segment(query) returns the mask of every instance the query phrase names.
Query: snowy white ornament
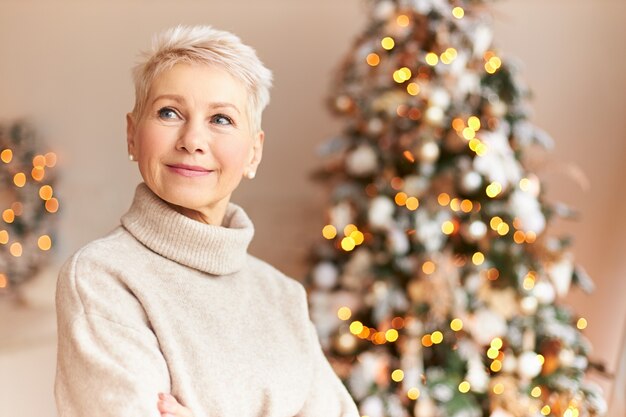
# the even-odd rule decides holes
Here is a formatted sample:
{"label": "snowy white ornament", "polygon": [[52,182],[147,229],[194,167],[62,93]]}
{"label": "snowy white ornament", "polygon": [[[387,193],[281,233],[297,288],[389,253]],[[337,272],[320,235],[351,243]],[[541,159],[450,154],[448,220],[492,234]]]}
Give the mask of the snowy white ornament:
{"label": "snowy white ornament", "polygon": [[506,129],[501,129],[492,132],[488,131],[480,131],[480,135],[479,139],[487,146],[487,152],[474,158],[474,170],[482,174],[491,182],[498,182],[505,189],[512,185],[517,185],[521,177],[522,170],[519,162],[510,146],[507,136]]}
{"label": "snowy white ornament", "polygon": [[384,125],[381,119],[374,117],[369,120],[367,125],[367,129],[370,134],[376,135],[380,134],[383,130]]}
{"label": "snowy white ornament", "polygon": [[480,25],[471,33],[473,40],[474,46],[473,50],[474,56],[478,57],[482,57],[484,53],[488,50],[492,42],[493,35],[492,31],[488,26],[484,25]]}
{"label": "snowy white ornament", "polygon": [[351,206],[348,202],[344,201],[332,207],[329,211],[329,215],[330,223],[335,226],[338,230],[342,230],[349,224],[353,223],[353,210]]}
{"label": "snowy white ornament", "polygon": [[436,87],[432,89],[429,99],[429,105],[438,107],[445,110],[449,107],[451,99],[450,95],[446,89],[440,87]]}
{"label": "snowy white ornament", "polygon": [[365,399],[360,405],[360,415],[366,415],[370,417],[384,417],[384,405],[380,397],[374,396],[370,396]]}
{"label": "snowy white ornament", "polygon": [[395,11],[395,4],[391,1],[386,0],[384,1],[378,2],[374,10],[374,17],[378,20],[388,20],[392,16]]}
{"label": "snowy white ornament", "polygon": [[536,352],[530,351],[526,351],[519,356],[517,362],[517,371],[519,375],[523,378],[527,379],[531,379],[538,375],[541,372],[542,364]]}
{"label": "snowy white ornament", "polygon": [[519,220],[522,230],[529,231],[539,234],[545,229],[546,224],[546,220],[541,210],[541,207],[536,197],[529,193],[516,189],[513,193],[509,201],[509,206],[515,217]]}
{"label": "snowy white ornament", "polygon": [[431,141],[427,141],[421,145],[419,152],[419,159],[423,162],[430,163],[435,162],[439,158],[440,152],[439,146],[435,142]]}
{"label": "snowy white ornament", "polygon": [[573,365],[575,360],[575,355],[574,353],[571,349],[565,348],[559,352],[558,358],[562,366],[569,367]]}
{"label": "snowy white ornament", "polygon": [[357,345],[357,338],[350,333],[343,333],[336,338],[335,343],[335,347],[340,353],[348,354],[353,352]]}
{"label": "snowy white ornament", "polygon": [[378,156],[375,150],[371,146],[364,144],[360,145],[354,150],[347,155],[345,164],[347,172],[353,175],[360,177],[370,175],[375,172],[378,167]]}
{"label": "snowy white ornament", "polygon": [[506,104],[498,99],[499,100],[494,100],[489,102],[486,107],[486,111],[489,115],[494,117],[499,118],[503,117],[506,113],[508,109]]}
{"label": "snowy white ornament", "polygon": [[572,260],[571,255],[567,254],[557,262],[552,263],[548,268],[548,274],[557,292],[558,296],[563,297],[568,293],[573,275],[574,271],[574,266]]}
{"label": "snowy white ornament", "polygon": [[370,225],[375,228],[387,228],[392,224],[395,207],[394,203],[387,196],[377,196],[370,202],[370,206],[368,212],[368,216]]}
{"label": "snowy white ornament", "polygon": [[538,301],[536,297],[531,295],[523,298],[520,304],[522,312],[527,315],[532,315],[536,313],[538,305]]}
{"label": "snowy white ornament", "polygon": [[429,123],[433,125],[438,126],[442,125],[443,120],[444,116],[444,112],[443,109],[437,106],[429,106],[425,114],[425,118]]}
{"label": "snowy white ornament", "polygon": [[504,358],[502,362],[502,371],[506,373],[514,373],[517,367],[517,360],[513,354],[505,354]]}
{"label": "snowy white ornament", "polygon": [[461,179],[460,187],[464,191],[468,193],[472,193],[478,190],[481,186],[483,182],[481,175],[475,171],[469,171],[464,173]]}
{"label": "snowy white ornament", "polygon": [[537,282],[533,288],[532,293],[540,304],[548,305],[553,303],[555,299],[556,294],[553,286],[549,282],[541,281]]}
{"label": "snowy white ornament", "polygon": [[330,262],[325,261],[317,264],[312,273],[314,282],[315,282],[316,286],[322,289],[329,289],[333,287],[337,282],[338,270],[334,264]]}
{"label": "snowy white ornament", "polygon": [[479,220],[474,220],[476,221],[471,222],[468,228],[468,233],[470,237],[474,240],[478,240],[485,236],[487,232],[487,226],[483,222]]}
{"label": "snowy white ornament", "polygon": [[472,391],[480,393],[484,393],[487,389],[489,384],[489,376],[481,362],[480,357],[475,357],[470,360],[468,364],[468,371],[466,375],[466,379],[470,384]]}
{"label": "snowy white ornament", "polygon": [[487,345],[496,337],[500,337],[506,334],[507,330],[507,323],[503,317],[488,309],[483,308],[476,311],[469,324],[473,338],[481,345]]}
{"label": "snowy white ornament", "polygon": [[390,248],[395,255],[403,255],[407,253],[410,248],[410,244],[406,232],[394,227],[389,230],[387,237]]}
{"label": "snowy white ornament", "polygon": [[450,220],[451,216],[448,211],[439,211],[433,214],[429,214],[426,210],[417,210],[415,217],[416,229],[415,238],[425,246],[427,252],[436,252],[440,250],[444,243],[447,236],[442,233],[441,226],[445,221]]}
{"label": "snowy white ornament", "polygon": [[422,196],[424,192],[428,189],[429,181],[425,178],[421,176],[415,175],[410,175],[406,177],[405,176],[403,190],[407,195],[418,197]]}

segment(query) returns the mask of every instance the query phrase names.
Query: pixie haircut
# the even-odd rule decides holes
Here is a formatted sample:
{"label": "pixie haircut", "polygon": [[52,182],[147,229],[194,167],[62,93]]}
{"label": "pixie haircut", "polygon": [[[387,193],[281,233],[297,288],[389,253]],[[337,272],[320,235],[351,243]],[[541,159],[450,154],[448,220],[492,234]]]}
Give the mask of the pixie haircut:
{"label": "pixie haircut", "polygon": [[164,31],[154,36],[151,49],[143,53],[139,63],[133,68],[133,77],[135,88],[135,103],[132,115],[137,118],[143,116],[150,88],[154,80],[163,72],[171,68],[177,63],[200,64],[218,67],[224,70],[237,80],[243,83],[248,94],[247,111],[252,131],[261,131],[261,120],[262,112],[269,103],[269,90],[272,84],[272,72],[266,68],[257,56],[253,48],[242,43],[239,37],[231,33],[215,29],[209,26],[178,26]]}

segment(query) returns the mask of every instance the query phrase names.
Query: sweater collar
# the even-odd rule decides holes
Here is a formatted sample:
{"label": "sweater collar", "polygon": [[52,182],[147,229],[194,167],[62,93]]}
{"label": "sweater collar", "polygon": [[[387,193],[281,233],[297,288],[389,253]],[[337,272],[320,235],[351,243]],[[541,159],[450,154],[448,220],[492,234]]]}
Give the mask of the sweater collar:
{"label": "sweater collar", "polygon": [[173,209],[150,190],[144,182],[137,187],[132,205],[129,210],[121,219],[121,223],[134,237],[151,250],[164,257],[181,264],[214,275],[225,275],[234,273],[242,269],[246,262],[248,246],[254,234],[253,224],[242,208],[229,202],[222,226],[208,225],[184,216]]}

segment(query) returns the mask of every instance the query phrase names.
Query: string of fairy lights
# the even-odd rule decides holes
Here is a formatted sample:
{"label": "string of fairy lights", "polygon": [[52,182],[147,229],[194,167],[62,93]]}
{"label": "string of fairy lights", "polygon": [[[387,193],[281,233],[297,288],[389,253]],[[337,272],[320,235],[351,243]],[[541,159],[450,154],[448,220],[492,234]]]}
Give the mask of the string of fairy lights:
{"label": "string of fairy lights", "polygon": [[31,129],[22,123],[17,123],[0,132],[0,179],[4,185],[0,201],[2,211],[0,229],[0,254],[2,261],[0,271],[0,291],[7,291],[31,278],[43,264],[47,253],[53,248],[52,226],[54,222],[53,216],[59,211],[59,200],[54,194],[53,186],[55,179],[52,169],[57,165],[57,156],[55,152],[36,153],[37,144]]}

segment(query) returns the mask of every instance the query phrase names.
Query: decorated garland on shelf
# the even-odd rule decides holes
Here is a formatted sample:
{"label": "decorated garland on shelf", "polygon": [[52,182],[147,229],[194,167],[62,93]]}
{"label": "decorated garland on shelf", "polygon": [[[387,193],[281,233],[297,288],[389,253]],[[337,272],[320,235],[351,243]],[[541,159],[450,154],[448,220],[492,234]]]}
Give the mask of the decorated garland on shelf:
{"label": "decorated garland on shelf", "polygon": [[0,223],[0,294],[10,292],[34,276],[45,264],[53,247],[55,225],[60,202],[53,195],[55,176],[52,168],[56,165],[57,157],[54,152],[41,152],[42,145],[32,127],[23,121],[0,125],[0,210],[2,219]]}

